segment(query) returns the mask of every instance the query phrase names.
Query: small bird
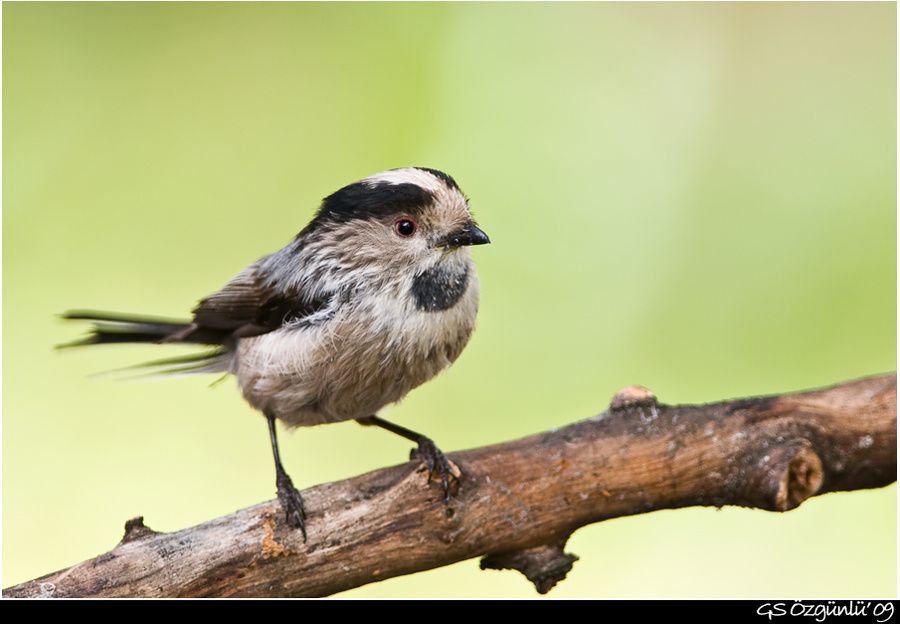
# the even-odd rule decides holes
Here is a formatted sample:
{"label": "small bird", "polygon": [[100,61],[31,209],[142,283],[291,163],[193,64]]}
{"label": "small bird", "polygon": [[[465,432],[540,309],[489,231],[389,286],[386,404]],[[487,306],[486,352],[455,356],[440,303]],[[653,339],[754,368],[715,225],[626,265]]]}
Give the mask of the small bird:
{"label": "small bird", "polygon": [[377,417],[377,413],[455,362],[473,333],[479,302],[479,283],[469,247],[491,242],[471,216],[467,199],[451,176],[431,168],[413,167],[384,171],[344,187],[324,199],[313,219],[288,245],[248,266],[216,293],[199,301],[189,322],[91,311],[66,311],[64,318],[93,322],[90,336],[67,346],[114,343],[184,343],[214,346],[212,351],[147,363],[167,374],[227,372],[235,376],[245,399],[265,416],[275,464],[277,496],[289,524],[306,534],[304,502],[281,462],[276,434],[276,419],[290,428],[351,420],[391,431],[416,443],[414,454],[426,463],[430,479],[440,479],[447,502],[454,468],[430,438]]}

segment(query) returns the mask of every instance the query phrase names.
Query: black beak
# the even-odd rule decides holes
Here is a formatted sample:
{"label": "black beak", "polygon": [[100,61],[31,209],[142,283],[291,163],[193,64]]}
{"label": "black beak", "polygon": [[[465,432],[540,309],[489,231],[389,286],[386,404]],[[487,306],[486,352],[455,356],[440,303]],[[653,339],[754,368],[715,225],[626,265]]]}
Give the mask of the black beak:
{"label": "black beak", "polygon": [[476,245],[489,244],[490,240],[487,234],[474,224],[470,222],[461,229],[443,238],[439,244],[445,247],[455,247]]}

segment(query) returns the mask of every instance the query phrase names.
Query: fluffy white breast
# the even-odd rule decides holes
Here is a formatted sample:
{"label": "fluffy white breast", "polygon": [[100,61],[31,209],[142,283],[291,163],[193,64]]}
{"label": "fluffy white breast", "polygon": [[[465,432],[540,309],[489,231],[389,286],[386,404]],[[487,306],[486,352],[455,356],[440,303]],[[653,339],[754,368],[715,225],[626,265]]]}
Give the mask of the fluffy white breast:
{"label": "fluffy white breast", "polygon": [[410,295],[413,278],[398,281],[396,288],[366,294],[346,303],[328,320],[318,324],[287,327],[259,336],[240,340],[233,369],[245,396],[254,407],[273,412],[289,425],[302,426],[364,417],[374,414],[384,406],[402,399],[410,390],[430,379],[452,363],[461,353],[473,331],[479,301],[479,285],[474,266],[466,253],[454,259],[467,269],[467,283],[464,293],[451,308],[434,311],[420,309]]}

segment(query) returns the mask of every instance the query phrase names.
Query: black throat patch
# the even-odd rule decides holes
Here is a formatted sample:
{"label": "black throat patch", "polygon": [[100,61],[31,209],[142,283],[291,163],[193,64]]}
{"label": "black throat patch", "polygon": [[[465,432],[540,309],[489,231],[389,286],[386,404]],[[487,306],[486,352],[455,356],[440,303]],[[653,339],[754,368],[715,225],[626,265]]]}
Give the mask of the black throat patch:
{"label": "black throat patch", "polygon": [[411,291],[418,310],[430,312],[441,311],[451,308],[458,302],[465,292],[468,284],[469,272],[468,266],[463,266],[461,270],[455,267],[451,269],[438,264],[432,268],[418,275],[414,279]]}

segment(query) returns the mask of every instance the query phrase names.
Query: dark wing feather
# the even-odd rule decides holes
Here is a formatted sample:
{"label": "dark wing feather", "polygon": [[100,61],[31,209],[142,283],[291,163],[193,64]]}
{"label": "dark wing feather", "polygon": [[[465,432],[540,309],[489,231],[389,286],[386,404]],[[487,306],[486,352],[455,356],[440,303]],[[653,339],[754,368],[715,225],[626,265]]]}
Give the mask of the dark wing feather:
{"label": "dark wing feather", "polygon": [[200,301],[193,311],[195,324],[207,328],[234,331],[249,323],[255,321],[261,308],[274,297],[273,291],[262,284],[258,278],[256,265],[251,265],[226,284],[221,290]]}
{"label": "dark wing feather", "polygon": [[[60,347],[112,343],[159,343],[182,342],[187,343],[230,346],[236,338],[249,337],[267,333],[277,329],[286,323],[307,317],[325,308],[333,300],[329,297],[318,300],[278,292],[260,280],[258,262],[242,272],[216,293],[202,300],[193,311],[194,316],[191,322],[178,321],[149,317],[80,310],[65,313],[62,318],[94,321],[93,332],[86,338]],[[218,350],[195,359],[205,367],[225,351]],[[200,370],[193,365],[182,370]],[[175,361],[153,363],[176,363]]]}
{"label": "dark wing feather", "polygon": [[171,337],[172,341],[182,341],[197,333],[217,332],[221,334],[223,342],[229,338],[249,337],[266,333],[279,328],[286,322],[307,316],[323,308],[328,301],[309,301],[298,295],[288,295],[278,292],[263,282],[259,275],[258,263],[247,268],[224,286],[221,290],[202,300],[193,310],[193,323],[184,331]]}

